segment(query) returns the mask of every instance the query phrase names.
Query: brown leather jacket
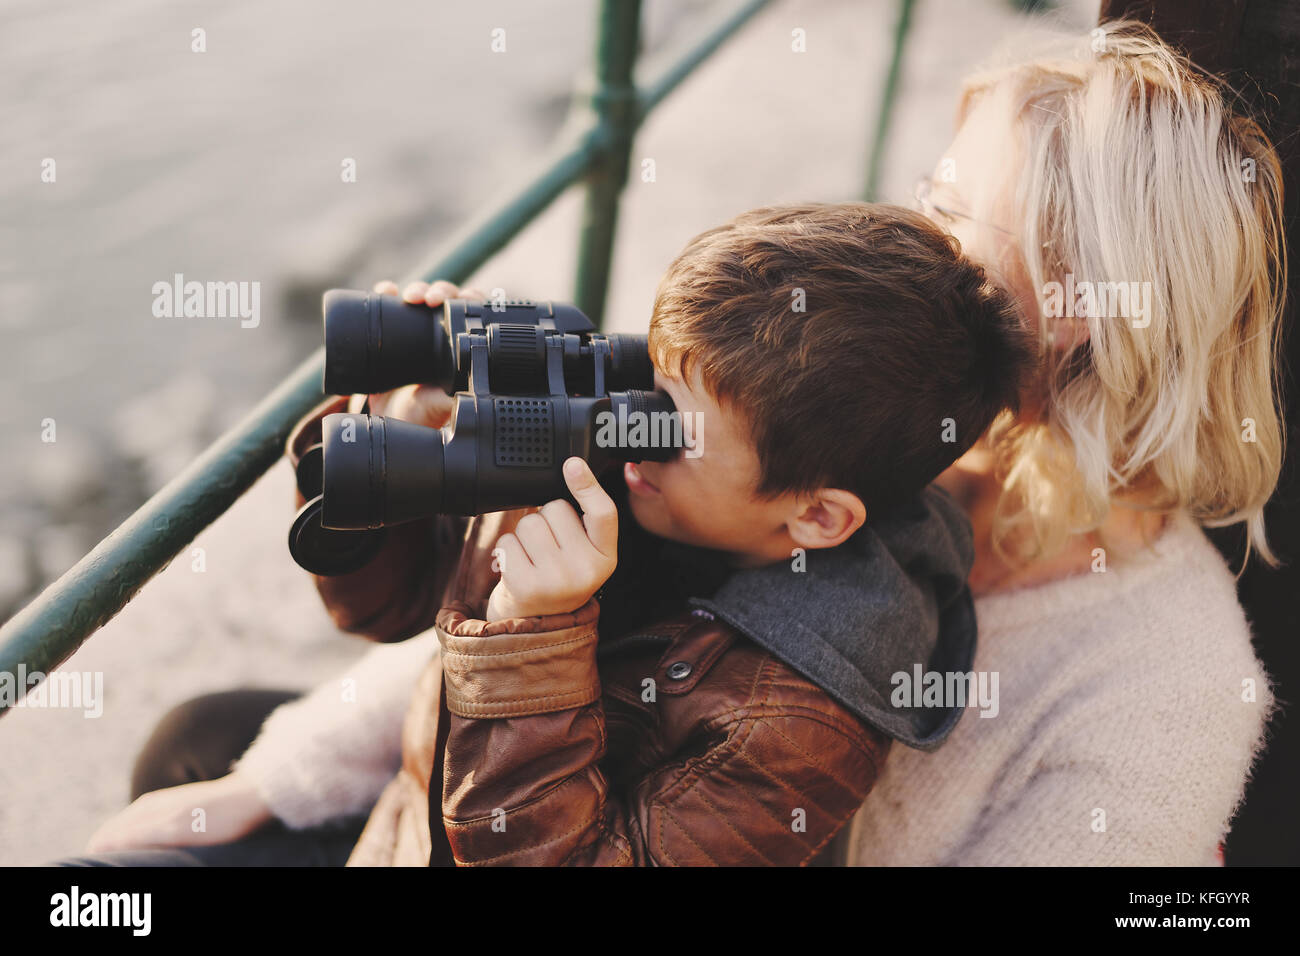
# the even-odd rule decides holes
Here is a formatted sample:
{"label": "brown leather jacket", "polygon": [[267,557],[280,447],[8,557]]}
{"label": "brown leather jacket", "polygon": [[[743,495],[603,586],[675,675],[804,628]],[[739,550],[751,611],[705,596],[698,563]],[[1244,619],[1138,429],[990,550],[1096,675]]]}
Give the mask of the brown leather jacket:
{"label": "brown leather jacket", "polygon": [[[314,580],[338,627],[380,641],[399,641],[435,626],[440,646],[418,683],[403,730],[401,770],[379,798],[348,865],[807,865],[817,859],[861,805],[880,771],[891,741],[777,658],[706,612],[684,612],[602,641],[596,598],[572,613],[486,622],[480,617],[495,580],[491,550],[529,509],[467,519],[448,517],[391,528],[385,548],[368,566],[351,574]],[[288,442],[291,461],[319,437],[320,417],[346,406],[341,398],[319,408],[300,424]]]}

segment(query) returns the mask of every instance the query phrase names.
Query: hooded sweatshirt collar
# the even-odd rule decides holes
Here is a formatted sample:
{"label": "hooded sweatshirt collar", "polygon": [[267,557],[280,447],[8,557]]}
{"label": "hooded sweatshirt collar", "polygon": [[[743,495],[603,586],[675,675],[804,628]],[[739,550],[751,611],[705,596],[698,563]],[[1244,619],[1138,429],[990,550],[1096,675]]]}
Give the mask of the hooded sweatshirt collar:
{"label": "hooded sweatshirt collar", "polygon": [[972,534],[963,510],[947,492],[932,484],[896,513],[864,527],[837,548],[808,551],[798,560],[732,572],[710,597],[691,597],[689,605],[713,613],[815,683],[865,721],[904,744],[922,750],[935,750],[953,729],[966,708],[953,699],[927,707],[910,686],[921,673],[966,674],[972,670],[976,639],[976,621],[972,596],[966,581],[973,559]]}

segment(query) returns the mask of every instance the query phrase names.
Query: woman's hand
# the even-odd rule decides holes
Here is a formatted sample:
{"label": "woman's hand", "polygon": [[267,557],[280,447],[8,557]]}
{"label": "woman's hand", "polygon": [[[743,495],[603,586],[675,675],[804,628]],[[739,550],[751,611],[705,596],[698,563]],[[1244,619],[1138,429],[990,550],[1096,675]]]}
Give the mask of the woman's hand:
{"label": "woman's hand", "polygon": [[250,781],[234,770],[226,776],[210,781],[201,781],[145,793],[107,821],[92,835],[85,849],[88,853],[161,847],[209,845],[234,841],[252,832],[271,820],[273,815]]}
{"label": "woman's hand", "polygon": [[[400,387],[388,392],[369,395],[353,395],[349,403],[348,412],[357,413],[368,398],[370,403],[369,414],[397,419],[439,429],[451,419],[455,406],[454,400],[442,390],[433,386],[414,384]],[[482,292],[472,289],[461,289],[449,282],[440,280],[430,284],[419,282],[410,283],[400,294],[404,301],[411,304],[423,304],[433,308],[440,307],[447,298],[487,299]],[[386,280],[376,284],[373,289],[376,294],[399,295],[398,288],[394,282]]]}

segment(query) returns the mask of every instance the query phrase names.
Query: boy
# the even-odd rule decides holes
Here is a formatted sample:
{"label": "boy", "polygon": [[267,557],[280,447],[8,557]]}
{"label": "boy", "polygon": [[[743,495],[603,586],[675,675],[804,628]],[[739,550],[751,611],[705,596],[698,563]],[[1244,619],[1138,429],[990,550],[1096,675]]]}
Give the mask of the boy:
{"label": "boy", "polygon": [[[214,775],[167,788],[176,767],[193,763],[189,734],[171,735],[144,767],[158,782],[92,839],[92,850],[175,845],[162,855],[191,862],[343,859],[354,865],[551,864],[592,865],[804,864],[827,860],[827,847],[870,791],[893,740],[926,751],[940,745],[961,715],[963,702],[900,692],[900,680],[971,671],[976,626],[966,577],[972,558],[969,525],[952,498],[928,483],[971,445],[1001,409],[1016,404],[1034,352],[1010,303],[928,218],[896,207],[850,203],[758,209],[695,238],[671,266],[657,291],[649,341],[658,385],[671,394],[688,427],[703,421],[706,440],[674,460],[612,469],[598,481],[578,458],[566,463],[567,480],[583,514],[565,502],[468,519],[447,516],[391,528],[383,551],[356,573],[314,580],[338,626],[400,647],[373,653],[349,672],[356,698],[342,705],[334,683],[276,709],[232,772],[221,752],[206,753]],[[371,397],[372,412],[440,426],[450,413],[450,398],[422,386]],[[291,461],[319,439],[321,417],[350,406],[340,397],[307,416],[289,439]],[[217,695],[186,704],[178,721],[208,730],[234,702]],[[196,842],[187,824],[200,790],[222,825]],[[433,627],[442,652],[429,661],[429,636],[406,640]],[[353,846],[353,814],[369,810],[366,826]],[[411,666],[423,669],[412,696]]]}
{"label": "boy", "polygon": [[[699,455],[627,466],[597,479],[579,458],[565,462],[566,479],[582,514],[566,502],[469,519],[448,517],[401,528],[367,569],[316,583],[339,625],[381,641],[401,640],[434,625],[441,648],[420,679],[403,731],[403,768],[381,794],[349,864],[536,865],[806,864],[816,859],[863,802],[894,739],[926,750],[940,745],[962,712],[955,701],[891,704],[897,673],[969,671],[976,633],[966,577],[971,558],[968,523],[951,498],[928,484],[971,445],[1004,407],[1015,406],[1033,352],[1010,301],[923,215],[891,206],[850,203],[759,208],[695,238],[670,267],[657,293],[648,339],[658,385],[671,395],[685,421],[707,424]],[[299,427],[290,448],[304,448],[335,401]]]}

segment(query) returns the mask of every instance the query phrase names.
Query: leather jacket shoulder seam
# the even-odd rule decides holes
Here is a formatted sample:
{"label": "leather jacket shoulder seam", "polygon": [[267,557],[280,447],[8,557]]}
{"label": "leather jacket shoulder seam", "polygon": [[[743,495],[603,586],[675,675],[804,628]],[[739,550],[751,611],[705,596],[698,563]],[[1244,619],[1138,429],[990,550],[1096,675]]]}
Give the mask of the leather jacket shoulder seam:
{"label": "leather jacket shoulder seam", "polygon": [[[649,796],[649,803],[658,806],[661,816],[657,829],[657,854],[670,860],[671,855],[666,848],[663,830],[664,820],[670,820],[701,853],[712,860],[711,855],[692,838],[688,828],[672,814],[671,808],[694,790],[699,799],[713,808],[717,817],[743,842],[762,858],[768,858],[728,822],[726,814],[708,800],[696,786],[737,758],[764,775],[774,780],[783,788],[802,797],[788,781],[772,776],[745,751],[745,743],[750,733],[742,735],[733,734],[708,752],[703,759],[685,767],[685,772],[659,791]],[[858,789],[811,759],[804,749],[795,747],[802,756],[840,786],[851,792]],[[866,754],[872,765],[871,785],[879,775],[880,766],[875,753],[866,748]],[[748,723],[750,732],[761,721],[776,730],[766,718],[752,717],[739,719],[736,724]],[[838,824],[827,839],[831,838],[857,810],[856,806]],[[824,842],[811,850],[805,861],[813,858],[823,849]],[[783,826],[788,821],[771,819]],[[851,736],[840,734],[852,743]]]}
{"label": "leather jacket shoulder seam", "polygon": [[[681,783],[685,776],[696,774],[697,778],[714,769],[702,770],[701,765],[716,754],[715,764],[722,764],[743,749],[750,732],[759,721],[765,722],[775,730],[769,719],[773,717],[788,717],[812,720],[833,730],[868,756],[877,774],[881,767],[874,749],[825,719],[824,715],[810,709],[804,712],[782,711],[763,713],[774,685],[771,665],[778,662],[770,653],[757,670],[748,700],[745,704],[732,707],[705,722],[727,730],[727,738],[705,753],[704,758],[685,768],[687,772],[659,793],[665,793]],[[766,690],[762,702],[755,704],[760,688],[765,682]],[[691,785],[673,796],[674,801],[694,787],[694,780]],[[748,723],[749,729],[743,736],[739,734],[739,729]],[[876,738],[865,731],[862,736],[869,741]],[[831,775],[841,785],[848,786],[844,781]]]}
{"label": "leather jacket shoulder seam", "polygon": [[[880,731],[848,710],[820,686],[796,671],[769,651],[765,651],[765,657],[755,678],[765,676],[766,695],[761,703],[755,703],[757,688],[752,689],[750,700],[741,708],[731,708],[731,714],[743,709],[746,714],[736,719],[743,719],[747,716],[763,716],[764,708],[771,715],[802,715],[834,728],[864,749],[879,745]],[[771,705],[767,703],[773,691],[782,688],[796,692],[800,699]],[[819,705],[828,700],[844,713],[844,717],[827,714]],[[782,679],[786,675],[793,679]]]}
{"label": "leather jacket shoulder seam", "polygon": [[[816,755],[808,752],[777,727],[776,723],[767,717],[754,718],[763,722],[775,733],[785,739],[792,749],[800,753],[810,765],[818,768],[828,777],[847,789],[855,789],[849,782],[843,779],[831,769],[822,765]],[[873,768],[873,775],[878,775],[881,769],[875,750],[869,746],[863,746],[851,736],[812,715],[800,714],[790,714],[782,716],[814,721],[827,728],[846,741],[870,760]]]}
{"label": "leather jacket shoulder seam", "polygon": [[[712,809],[716,817],[743,843],[756,854],[766,860],[769,858],[757,847],[739,830],[732,824],[723,810],[711,802],[701,792],[696,795],[701,801]],[[671,816],[665,807],[663,812],[668,815],[688,839],[707,856],[712,860],[712,855],[707,853],[695,840],[691,838],[688,830],[676,818]]]}
{"label": "leather jacket shoulder seam", "polygon": [[789,717],[796,717],[813,721],[835,731],[849,740],[862,749],[870,749],[879,744],[879,738],[882,734],[871,725],[855,716],[843,718],[826,712],[810,704],[790,702],[784,702],[778,705],[770,705],[765,708],[751,707],[746,716],[755,719]]}
{"label": "leather jacket shoulder seam", "polygon": [[661,810],[657,836],[658,840],[658,855],[670,861],[676,866],[680,865],[667,850],[663,832],[664,820],[671,821],[689,842],[704,856],[716,866],[723,866],[711,854],[692,837],[688,829],[670,813],[666,805],[661,805]]}

